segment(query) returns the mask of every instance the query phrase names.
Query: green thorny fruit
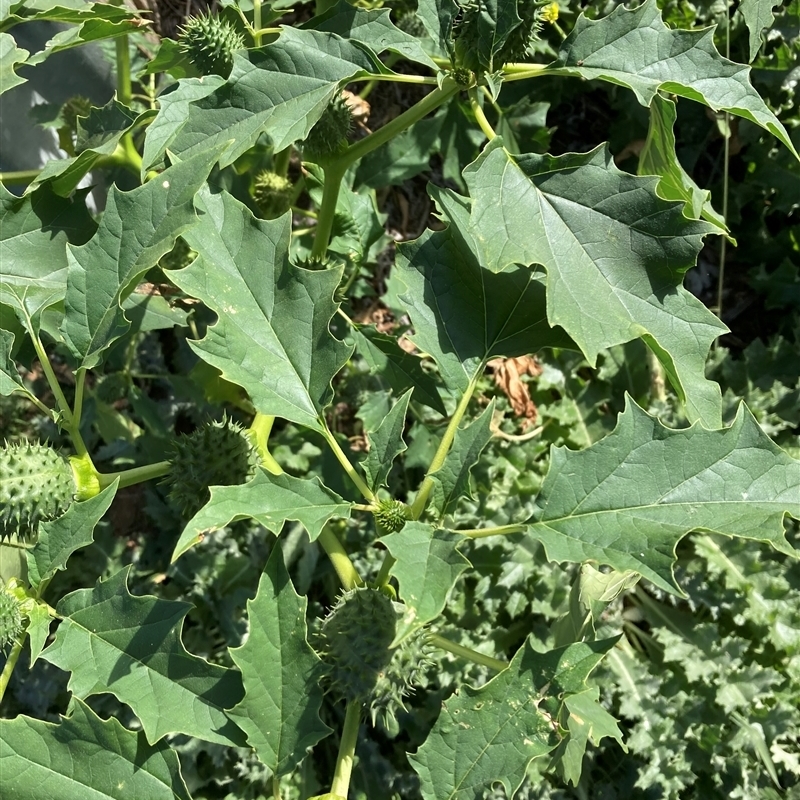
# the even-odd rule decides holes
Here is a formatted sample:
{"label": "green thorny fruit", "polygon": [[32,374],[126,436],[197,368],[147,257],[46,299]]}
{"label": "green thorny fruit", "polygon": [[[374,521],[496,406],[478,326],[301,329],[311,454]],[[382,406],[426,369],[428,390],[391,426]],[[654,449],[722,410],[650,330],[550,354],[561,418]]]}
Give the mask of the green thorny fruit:
{"label": "green thorny fruit", "polygon": [[[492,15],[484,9],[484,0],[459,0],[459,11],[453,24],[452,33],[456,67],[465,68],[475,73],[496,72],[506,63],[523,60],[532,44],[538,40],[542,22],[556,20],[558,15],[558,5],[548,0],[509,0],[516,3],[516,11],[520,22],[508,32],[504,41],[497,46],[494,42],[494,31],[488,29]],[[487,42],[492,44],[487,51]]]}
{"label": "green thorny fruit", "polygon": [[304,154],[312,160],[334,154],[340,151],[344,148],[353,123],[352,111],[344,95],[339,91],[328,105],[320,118],[311,129],[303,144]]}
{"label": "green thorny fruit", "polygon": [[16,641],[24,629],[23,614],[18,600],[4,585],[0,585],[0,651],[7,645]]}
{"label": "green thorny fruit", "polygon": [[324,665],[324,682],[328,690],[350,702],[359,701],[368,705],[373,723],[379,718],[390,733],[396,726],[395,713],[404,708],[403,699],[409,694],[421,668],[428,664],[422,649],[424,636],[420,634],[410,637],[395,648],[391,648],[402,612],[402,606],[395,604],[383,590],[367,587],[360,587],[344,593],[322,624],[318,640],[318,649]]}
{"label": "green thorny fruit", "polygon": [[52,448],[40,443],[23,442],[18,444],[5,444],[0,450],[0,541],[15,535],[22,539],[32,538],[36,536],[40,522],[55,520],[65,513],[78,493],[78,482],[71,462]]}
{"label": "green thorny fruit", "polygon": [[195,68],[203,75],[215,74],[227,79],[232,70],[234,51],[244,48],[244,38],[231,23],[212,14],[189,17],[180,32],[178,39],[180,50],[184,53]]}
{"label": "green thorny fruit", "polygon": [[253,436],[239,425],[227,419],[202,426],[191,434],[182,436],[173,443],[174,454],[171,460],[172,468],[165,481],[170,487],[169,497],[187,517],[191,517],[207,503],[210,497],[209,487],[215,486],[243,484],[255,476],[260,461]]}
{"label": "green thorny fruit", "polygon": [[255,176],[253,190],[253,197],[259,210],[264,217],[270,219],[277,217],[284,213],[289,209],[294,190],[292,182],[284,176],[269,170],[262,170]]}
{"label": "green thorny fruit", "polygon": [[409,509],[403,502],[393,499],[385,499],[379,501],[373,513],[377,524],[386,531],[390,533],[398,531],[402,529],[408,519]]}

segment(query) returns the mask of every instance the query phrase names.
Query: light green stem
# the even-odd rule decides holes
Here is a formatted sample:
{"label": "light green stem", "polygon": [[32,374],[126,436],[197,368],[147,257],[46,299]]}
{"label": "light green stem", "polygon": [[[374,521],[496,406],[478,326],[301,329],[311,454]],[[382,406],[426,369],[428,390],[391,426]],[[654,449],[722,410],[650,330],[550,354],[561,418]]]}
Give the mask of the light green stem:
{"label": "light green stem", "polygon": [[433,476],[443,465],[461,421],[465,414],[472,396],[476,388],[480,370],[471,380],[452,417],[428,469],[424,480],[411,508],[411,516],[412,520],[418,520],[424,511],[431,492],[434,486]]}
{"label": "light green stem", "polygon": [[274,475],[279,475],[283,473],[283,469],[270,452],[268,446],[268,441],[275,418],[274,416],[257,413],[249,429],[255,434],[257,448],[262,464],[267,471]]}
{"label": "light green stem", "polygon": [[375,499],[375,496],[371,489],[369,488],[353,466],[337,441],[334,434],[328,429],[327,424],[324,418],[319,418],[323,425],[322,433],[332,450],[337,459],[351,480],[365,498],[372,503]]}
{"label": "light green stem", "polygon": [[521,524],[512,524],[508,525],[479,529],[465,529],[455,531],[460,534],[474,539],[487,537],[497,535],[506,535],[525,532],[528,526]]}
{"label": "light green stem", "polygon": [[335,158],[331,158],[323,165],[325,182],[322,201],[319,211],[318,224],[311,256],[321,260],[326,254],[330,239],[342,179],[350,166],[364,156],[387,142],[440,106],[462,88],[451,79],[446,78],[441,88],[435,89],[424,98],[406,111],[376,131],[350,146]]}
{"label": "light green stem", "polygon": [[469,91],[469,96],[471,108],[475,116],[479,126],[489,141],[492,141],[497,135],[489,122],[479,101],[477,91],[477,87],[472,87]]}
{"label": "light green stem", "polygon": [[255,46],[257,47],[261,46],[262,28],[261,0],[253,0],[253,24],[254,34],[253,32]]}
{"label": "light green stem", "polygon": [[353,565],[345,549],[333,531],[326,525],[320,534],[317,540],[328,556],[336,572],[342,586],[345,590],[349,591],[359,586],[363,585],[363,581]]}
{"label": "light green stem", "polygon": [[117,90],[117,97],[120,103],[129,106],[131,102],[132,96],[130,62],[129,43],[128,36],[124,35],[116,38],[115,42],[116,46]]}
{"label": "light green stem", "polygon": [[354,760],[360,722],[361,706],[360,701],[350,701],[347,706],[338,756],[331,791],[332,795],[347,798]]}
{"label": "light green stem", "polygon": [[120,489],[167,475],[171,469],[171,462],[167,461],[160,461],[152,464],[112,473],[99,473],[98,477],[101,489],[104,489],[118,479]]}
{"label": "light green stem", "polygon": [[534,77],[538,77],[543,74],[549,74],[553,75],[560,74],[568,75],[568,72],[560,73],[557,69],[550,70],[546,73],[544,73],[545,65],[535,64],[506,64],[503,68],[504,82],[523,80]]}
{"label": "light green stem", "polygon": [[22,651],[27,633],[25,632],[15,641],[10,652],[0,677],[0,702],[2,702],[3,697],[14,670],[17,662]]}
{"label": "light green stem", "polygon": [[477,664],[484,666],[499,672],[507,668],[509,663],[491,657],[474,650],[455,643],[437,634],[431,634],[427,637],[427,641],[432,645]]}
{"label": "light green stem", "polygon": [[287,175],[293,149],[292,145],[290,145],[281,151],[273,155],[273,171],[277,174],[283,177]]}
{"label": "light green stem", "polygon": [[384,559],[374,584],[378,587],[384,586],[389,582],[390,572],[397,560],[388,552],[384,555]]}
{"label": "light green stem", "polygon": [[41,171],[41,169],[33,169],[29,170],[11,171],[0,173],[0,181],[4,184],[28,184],[32,182],[37,178]]}

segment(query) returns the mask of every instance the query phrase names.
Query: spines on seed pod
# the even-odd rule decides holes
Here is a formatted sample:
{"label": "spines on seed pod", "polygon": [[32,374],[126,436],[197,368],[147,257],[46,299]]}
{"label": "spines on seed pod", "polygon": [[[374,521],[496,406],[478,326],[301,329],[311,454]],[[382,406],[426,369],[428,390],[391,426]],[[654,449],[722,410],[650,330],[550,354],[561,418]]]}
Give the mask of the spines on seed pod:
{"label": "spines on seed pod", "polygon": [[320,118],[312,128],[303,144],[304,154],[312,159],[328,156],[337,153],[346,146],[347,137],[352,129],[353,122],[352,111],[344,95],[340,92],[333,97]]}
{"label": "spines on seed pod", "polygon": [[212,14],[202,14],[197,16],[189,17],[178,36],[179,47],[196,69],[203,75],[215,74],[227,79],[232,69],[234,51],[244,48],[244,38],[229,21]]}
{"label": "spines on seed pod", "polygon": [[294,188],[292,183],[288,178],[270,170],[262,170],[255,176],[253,190],[253,197],[257,206],[264,217],[269,219],[277,217],[286,212],[290,206]]}
{"label": "spines on seed pod", "polygon": [[193,516],[210,498],[209,486],[243,484],[254,476],[260,462],[254,436],[236,423],[224,418],[221,422],[212,422],[199,428],[191,434],[182,436],[173,443],[174,453],[170,460],[172,467],[165,481],[169,486],[169,495],[185,516]]}

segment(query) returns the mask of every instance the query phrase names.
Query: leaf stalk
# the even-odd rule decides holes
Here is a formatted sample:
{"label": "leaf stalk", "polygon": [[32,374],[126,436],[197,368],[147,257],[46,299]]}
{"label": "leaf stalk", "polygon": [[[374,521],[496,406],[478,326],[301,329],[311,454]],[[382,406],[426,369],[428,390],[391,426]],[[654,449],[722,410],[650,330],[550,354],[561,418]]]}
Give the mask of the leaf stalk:
{"label": "leaf stalk", "polygon": [[335,796],[347,797],[352,772],[360,722],[361,706],[360,701],[354,700],[348,703],[346,711],[340,746],[331,789],[331,794]]}
{"label": "leaf stalk", "polygon": [[477,664],[484,666],[499,672],[507,668],[508,663],[484,654],[451,641],[440,635],[436,634],[430,634],[427,638],[428,643],[434,646]]}

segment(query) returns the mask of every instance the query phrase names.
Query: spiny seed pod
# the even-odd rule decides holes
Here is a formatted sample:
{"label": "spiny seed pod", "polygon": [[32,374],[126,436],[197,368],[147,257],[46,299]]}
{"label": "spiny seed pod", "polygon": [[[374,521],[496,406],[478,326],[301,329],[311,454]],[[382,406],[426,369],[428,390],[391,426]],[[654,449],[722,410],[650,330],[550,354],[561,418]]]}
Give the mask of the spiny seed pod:
{"label": "spiny seed pod", "polygon": [[367,702],[371,699],[384,671],[388,668],[394,654],[390,647],[394,637],[399,614],[392,600],[379,589],[360,587],[344,593],[323,623],[320,631],[318,648],[325,667],[325,682],[331,691],[349,701]]}
{"label": "spiny seed pod", "polygon": [[235,51],[244,48],[244,38],[231,23],[215,15],[208,14],[188,18],[178,37],[179,47],[196,69],[203,75],[216,74],[226,79],[230,74],[233,66],[233,55]]}
{"label": "spiny seed pod", "polygon": [[286,177],[269,170],[261,170],[254,179],[253,196],[255,202],[263,216],[270,219],[279,216],[287,211],[290,205],[294,189],[292,182]]}
{"label": "spiny seed pod", "polygon": [[342,94],[338,93],[329,104],[321,117],[312,128],[303,144],[304,153],[312,159],[334,154],[345,147],[347,137],[351,130],[353,121],[351,108]]}
{"label": "spiny seed pod", "polygon": [[17,640],[24,628],[23,619],[23,615],[17,598],[8,591],[5,586],[0,585],[0,650]]}
{"label": "spiny seed pod", "polygon": [[408,519],[408,514],[409,510],[406,504],[394,499],[385,499],[379,501],[375,510],[373,513],[376,521],[379,526],[390,533],[398,531],[402,529]]}
{"label": "spiny seed pod", "polygon": [[50,447],[40,443],[5,444],[0,450],[0,541],[14,534],[23,539],[35,537],[38,532],[39,522],[55,520],[64,514],[75,498],[77,491],[76,477],[70,461]]}
{"label": "spiny seed pod", "polygon": [[72,97],[64,103],[61,109],[61,116],[65,124],[71,131],[75,132],[77,128],[77,117],[87,117],[92,107],[91,102],[88,98],[78,95]]}
{"label": "spiny seed pod", "polygon": [[172,468],[165,481],[169,486],[169,496],[187,518],[193,516],[210,498],[209,486],[243,484],[255,476],[260,461],[253,437],[237,423],[225,419],[220,422],[212,422],[177,440],[173,443],[174,454],[171,460]]}

